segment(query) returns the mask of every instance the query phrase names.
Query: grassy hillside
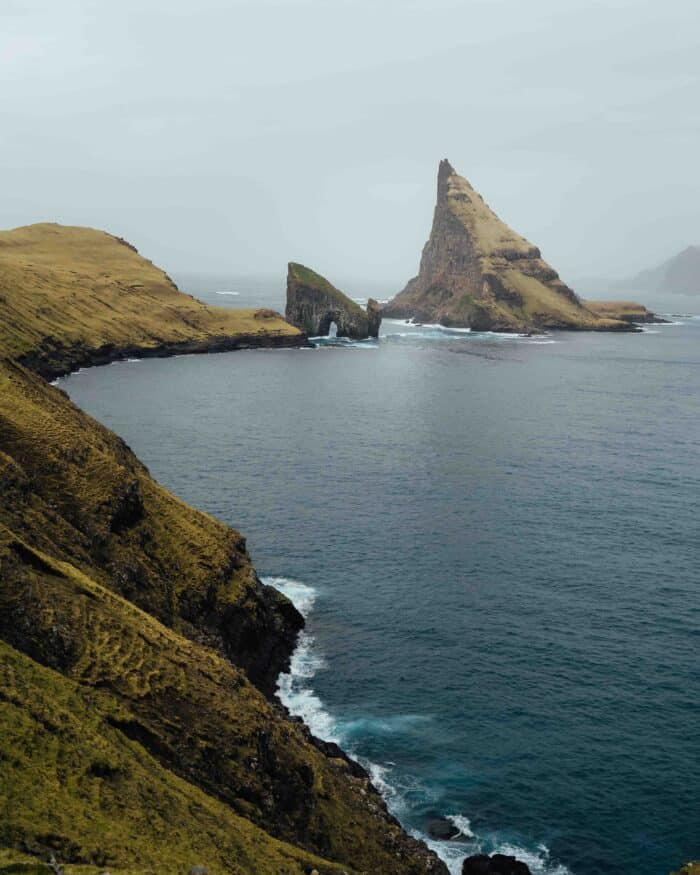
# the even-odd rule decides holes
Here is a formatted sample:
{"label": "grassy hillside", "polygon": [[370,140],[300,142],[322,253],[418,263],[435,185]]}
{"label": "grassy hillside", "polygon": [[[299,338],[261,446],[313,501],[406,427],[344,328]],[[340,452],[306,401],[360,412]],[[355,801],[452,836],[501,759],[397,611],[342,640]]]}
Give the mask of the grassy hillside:
{"label": "grassy hillside", "polygon": [[46,225],[0,234],[0,723],[0,873],[49,873],[52,854],[68,873],[127,875],[185,873],[200,864],[212,875],[332,875],[445,873],[444,867],[421,844],[408,837],[390,815],[362,769],[335,747],[318,741],[272,699],[277,675],[286,667],[303,620],[288,599],[260,582],[240,534],[177,499],[157,484],[121,439],[91,419],[42,378],[84,363],[111,359],[128,350],[161,355],[191,347],[200,351],[257,343],[299,343],[304,337],[271,312],[216,310],[179,293],[165,275],[124,243],[100,232]]}
{"label": "grassy hillside", "polygon": [[286,665],[288,652],[303,621],[285,597],[260,583],[247,553],[243,536],[182,502],[157,484],[121,439],[82,413],[65,395],[17,364],[0,362],[0,520],[34,547],[71,563],[174,628],[219,649],[247,671],[259,686],[271,693],[278,671]]}
{"label": "grassy hillside", "polygon": [[46,224],[37,224],[0,233],[0,351],[20,360],[48,377],[94,361],[109,360],[121,354],[155,354],[159,352],[233,348],[248,342],[293,345],[300,342],[300,332],[270,310],[239,310],[210,307],[179,291],[170,278],[123,240],[95,229]]}

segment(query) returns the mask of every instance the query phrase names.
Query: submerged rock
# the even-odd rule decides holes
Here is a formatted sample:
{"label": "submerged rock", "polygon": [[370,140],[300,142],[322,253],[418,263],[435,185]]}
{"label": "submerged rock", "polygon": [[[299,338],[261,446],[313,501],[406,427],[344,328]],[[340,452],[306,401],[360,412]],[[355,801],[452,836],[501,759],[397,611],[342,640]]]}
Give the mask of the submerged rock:
{"label": "submerged rock", "polygon": [[445,818],[437,817],[428,821],[426,825],[426,830],[429,837],[438,840],[450,840],[455,838],[460,835],[460,831],[455,825]]}
{"label": "submerged rock", "polygon": [[300,264],[290,262],[288,268],[286,314],[286,320],[309,336],[316,337],[329,335],[333,324],[336,328],[336,337],[343,338],[360,339],[378,336],[381,319],[381,308],[376,300],[370,298],[365,310],[334,286],[325,278],[312,270]]}

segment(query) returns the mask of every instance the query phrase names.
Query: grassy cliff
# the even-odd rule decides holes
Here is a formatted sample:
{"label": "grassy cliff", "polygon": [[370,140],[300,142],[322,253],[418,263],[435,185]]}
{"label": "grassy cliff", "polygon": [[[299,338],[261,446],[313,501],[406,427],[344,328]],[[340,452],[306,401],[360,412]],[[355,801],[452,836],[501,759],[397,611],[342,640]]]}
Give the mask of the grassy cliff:
{"label": "grassy cliff", "polygon": [[0,350],[47,376],[55,376],[84,365],[108,361],[131,354],[148,355],[238,348],[249,345],[298,345],[304,340],[299,331],[270,310],[239,310],[210,307],[179,291],[171,279],[124,240],[94,229],[47,224],[37,224],[0,233]]}
{"label": "grassy cliff", "polygon": [[[287,666],[302,619],[288,599],[260,582],[240,534],[177,499],[157,484],[121,439],[86,415],[40,376],[131,348],[168,352],[195,342],[204,350],[224,336],[298,341],[301,335],[274,316],[257,319],[254,312],[215,311],[179,293],[164,275],[126,245],[97,231],[37,226],[4,235],[0,261],[0,659],[0,872],[51,872],[51,855],[70,873],[126,875],[189,872],[190,866],[205,865],[210,875],[296,875],[445,873],[445,869],[424,846],[405,835],[361,770],[335,746],[316,741],[299,721],[290,719],[272,696],[277,674]],[[74,242],[73,256],[53,236]],[[52,240],[46,252],[36,237]]]}

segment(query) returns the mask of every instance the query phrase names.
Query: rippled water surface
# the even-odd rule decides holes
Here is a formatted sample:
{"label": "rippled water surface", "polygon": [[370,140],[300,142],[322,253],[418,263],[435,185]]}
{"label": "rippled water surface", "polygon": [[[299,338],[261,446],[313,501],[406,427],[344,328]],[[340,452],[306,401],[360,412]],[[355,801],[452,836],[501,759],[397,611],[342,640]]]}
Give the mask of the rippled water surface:
{"label": "rippled water surface", "polygon": [[[123,436],[160,481],[182,497],[244,531],[257,568],[298,602],[310,619],[290,676],[281,680],[283,697],[322,735],[338,739],[369,765],[399,818],[419,833],[435,815],[452,816],[462,831],[460,840],[436,846],[457,872],[459,858],[478,849],[515,849],[539,872],[591,875],[616,872],[659,875],[700,854],[700,759],[698,655],[700,651],[700,319],[684,318],[635,336],[570,334],[539,338],[507,338],[385,323],[380,341],[321,348],[311,351],[261,351],[124,363],[79,373],[61,382],[76,402]],[[268,285],[241,281],[238,296],[216,296],[210,284],[202,296],[221,305],[270,304]]]}

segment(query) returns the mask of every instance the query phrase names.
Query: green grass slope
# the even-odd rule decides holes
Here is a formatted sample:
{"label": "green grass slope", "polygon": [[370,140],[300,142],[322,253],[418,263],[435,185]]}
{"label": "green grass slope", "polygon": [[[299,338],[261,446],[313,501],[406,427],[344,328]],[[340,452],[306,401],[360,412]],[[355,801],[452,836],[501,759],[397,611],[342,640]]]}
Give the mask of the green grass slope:
{"label": "green grass slope", "polygon": [[143,355],[181,351],[204,351],[259,344],[293,345],[302,341],[299,331],[271,310],[241,310],[210,307],[179,291],[170,278],[123,240],[95,229],[49,224],[37,224],[0,233],[0,350],[50,377],[92,362],[106,361],[129,353]]}
{"label": "green grass slope", "polygon": [[288,266],[288,281],[307,287],[316,291],[335,301],[339,306],[362,317],[366,315],[362,307],[346,295],[323,276],[300,263],[290,262]]}

